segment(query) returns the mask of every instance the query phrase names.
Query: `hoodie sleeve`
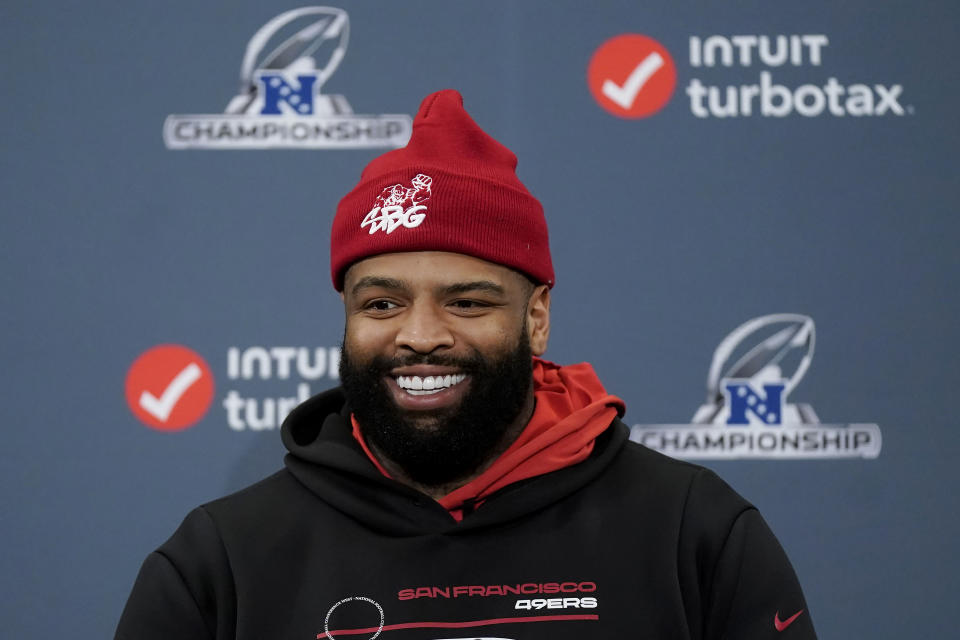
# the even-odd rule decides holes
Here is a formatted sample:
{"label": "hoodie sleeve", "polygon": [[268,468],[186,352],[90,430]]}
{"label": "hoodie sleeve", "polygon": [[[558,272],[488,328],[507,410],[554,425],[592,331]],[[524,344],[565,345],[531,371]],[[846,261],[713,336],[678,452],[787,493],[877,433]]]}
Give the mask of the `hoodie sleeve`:
{"label": "hoodie sleeve", "polygon": [[686,557],[695,559],[692,566],[688,565],[686,597],[690,627],[700,631],[694,635],[709,640],[732,640],[746,638],[753,640],[815,640],[816,636],[800,585],[786,554],[759,512],[712,472],[702,469],[692,481],[685,510],[681,549],[686,549]]}
{"label": "hoodie sleeve", "polygon": [[233,582],[225,550],[211,516],[201,507],[190,513],[173,536],[156,551],[148,555],[141,568],[118,625],[114,640],[223,640],[234,637],[235,601]]}
{"label": "hoodie sleeve", "polygon": [[751,508],[741,513],[733,524],[715,568],[709,607],[707,611],[706,637],[711,639],[742,638],[781,640],[817,640],[810,615],[797,577],[783,549],[757,510]]}

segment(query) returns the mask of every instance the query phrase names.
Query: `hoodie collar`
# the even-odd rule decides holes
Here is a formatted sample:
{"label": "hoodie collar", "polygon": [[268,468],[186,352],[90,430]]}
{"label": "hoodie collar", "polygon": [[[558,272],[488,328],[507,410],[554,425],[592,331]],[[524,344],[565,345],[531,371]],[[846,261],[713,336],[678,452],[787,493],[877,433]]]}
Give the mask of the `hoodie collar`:
{"label": "hoodie collar", "polygon": [[[459,522],[466,511],[480,505],[490,495],[511,484],[573,465],[585,460],[593,450],[595,439],[608,428],[615,417],[624,415],[625,406],[622,400],[607,393],[590,364],[586,363],[564,366],[534,357],[533,376],[536,406],[530,420],[520,436],[479,476],[440,499],[439,503]],[[390,477],[365,443],[355,418],[351,414],[352,434],[371,462],[385,476]]]}
{"label": "hoodie collar", "polygon": [[[582,443],[580,448],[589,447],[586,459],[576,465],[570,458],[570,465],[545,474],[520,480],[510,473],[498,474],[494,469],[517,467],[503,462],[522,450],[519,458],[538,462],[541,454],[526,456],[526,452],[544,448],[534,445],[547,443],[531,432],[520,439],[482,476],[469,485],[479,487],[475,494],[482,496],[484,507],[461,522],[457,520],[457,508],[451,511],[427,496],[380,473],[351,434],[351,410],[339,386],[315,396],[293,409],[281,428],[282,440],[289,452],[284,461],[287,471],[311,494],[370,529],[389,536],[411,536],[441,534],[463,534],[523,517],[571,494],[600,476],[617,457],[627,441],[629,429],[615,416],[622,403],[615,401],[611,420],[597,419],[598,423],[614,424],[601,432],[590,444]],[[543,378],[544,386],[551,389],[550,379],[567,389],[538,402],[534,415],[549,415],[546,406],[564,407],[563,395],[570,396],[570,407],[588,407],[595,402],[583,402],[595,394],[582,395],[575,391],[583,385],[565,383],[569,373],[588,371],[594,379],[590,365],[558,368],[546,362]],[[489,483],[487,474],[500,476]]]}

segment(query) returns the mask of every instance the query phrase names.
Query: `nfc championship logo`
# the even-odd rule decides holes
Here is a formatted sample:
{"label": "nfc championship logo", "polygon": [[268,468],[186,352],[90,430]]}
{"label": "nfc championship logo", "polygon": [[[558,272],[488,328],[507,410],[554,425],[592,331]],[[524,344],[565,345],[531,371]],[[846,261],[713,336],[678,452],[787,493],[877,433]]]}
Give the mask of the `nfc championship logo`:
{"label": "nfc championship logo", "polygon": [[342,9],[327,7],[305,7],[282,13],[268,22],[256,32],[249,42],[242,62],[239,92],[228,104],[223,114],[167,116],[163,131],[165,145],[171,149],[237,149],[300,148],[323,149],[402,147],[410,137],[412,121],[409,115],[354,115],[346,96],[324,93],[323,88],[344,58],[349,38],[349,17]]}
{"label": "nfc championship logo", "polygon": [[882,444],[879,426],[875,424],[821,424],[811,404],[789,403],[788,399],[810,367],[815,347],[815,327],[812,317],[796,314],[773,314],[752,319],[731,332],[716,348],[708,376],[706,402],[696,411],[691,424],[679,425],[653,424],[633,426],[630,438],[665,454],[689,459],[774,458],[877,458]]}

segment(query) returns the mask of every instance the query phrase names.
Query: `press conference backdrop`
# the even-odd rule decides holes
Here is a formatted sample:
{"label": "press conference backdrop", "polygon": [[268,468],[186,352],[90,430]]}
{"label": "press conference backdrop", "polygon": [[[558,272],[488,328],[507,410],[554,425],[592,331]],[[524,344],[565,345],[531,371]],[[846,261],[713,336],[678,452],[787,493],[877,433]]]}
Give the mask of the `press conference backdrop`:
{"label": "press conference backdrop", "polygon": [[3,80],[2,353],[2,637],[109,637],[144,556],[167,538],[190,508],[252,483],[282,466],[278,424],[296,402],[336,384],[343,311],[328,277],[329,228],[336,203],[372,157],[404,142],[420,99],[436,89],[457,88],[477,121],[518,154],[520,176],[546,208],[557,275],[549,359],[563,363],[591,361],[610,391],[625,399],[634,440],[712,467],[762,510],[793,560],[821,638],[954,637],[958,580],[957,409],[958,164],[957,3],[844,2],[348,2],[312,9],[243,0],[223,3],[4,3],[0,11],[0,68]]}

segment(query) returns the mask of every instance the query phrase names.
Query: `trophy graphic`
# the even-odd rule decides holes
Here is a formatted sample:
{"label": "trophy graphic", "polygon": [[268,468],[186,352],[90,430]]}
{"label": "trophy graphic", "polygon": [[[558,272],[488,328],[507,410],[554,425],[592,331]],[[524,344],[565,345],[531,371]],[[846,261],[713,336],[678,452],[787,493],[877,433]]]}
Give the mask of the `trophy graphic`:
{"label": "trophy graphic", "polygon": [[[257,31],[248,43],[241,67],[241,81],[239,93],[228,103],[226,114],[281,114],[331,116],[353,114],[352,109],[344,96],[324,94],[320,92],[323,85],[333,74],[345,55],[349,37],[349,19],[345,10],[329,7],[305,7],[284,12],[272,19]],[[271,49],[271,41],[280,42]]]}
{"label": "trophy graphic", "polygon": [[812,318],[798,314],[773,314],[750,319],[727,335],[715,350],[707,378],[707,397],[688,424],[634,424],[629,438],[662,453],[685,459],[804,459],[877,458],[882,448],[882,436],[879,426],[873,423],[822,423],[811,405],[786,401],[810,367],[815,347],[815,326]]}
{"label": "trophy graphic", "polygon": [[813,357],[815,341],[815,326],[812,318],[798,314],[773,314],[752,319],[738,327],[725,338],[715,350],[708,375],[706,401],[697,411],[692,420],[692,424],[747,424],[747,418],[750,423],[810,425],[819,424],[817,415],[810,404],[787,404],[786,399],[799,383],[809,367]]}

